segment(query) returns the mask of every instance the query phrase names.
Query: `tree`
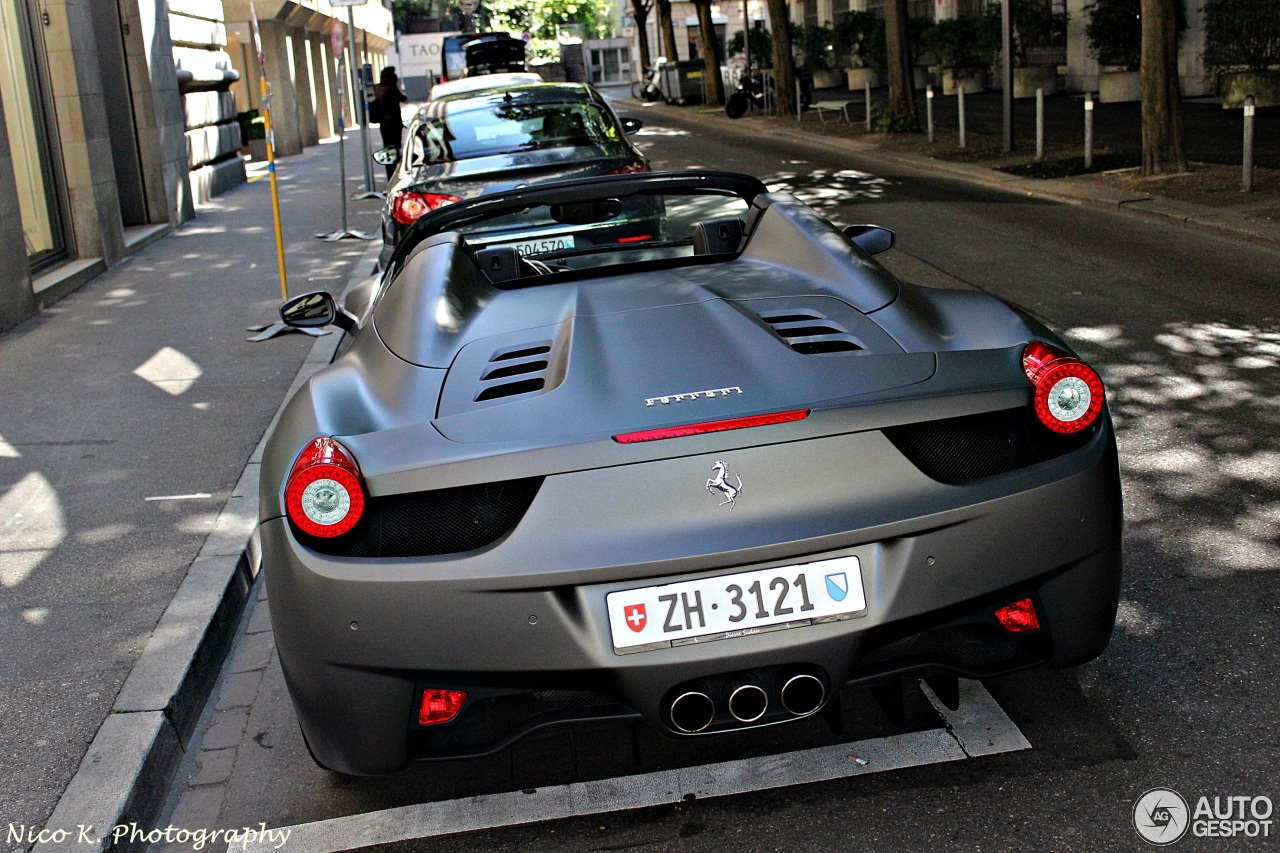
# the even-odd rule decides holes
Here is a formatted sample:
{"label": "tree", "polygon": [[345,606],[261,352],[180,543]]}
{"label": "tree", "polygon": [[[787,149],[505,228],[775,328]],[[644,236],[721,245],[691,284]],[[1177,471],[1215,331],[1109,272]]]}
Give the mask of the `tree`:
{"label": "tree", "polygon": [[653,4],[653,0],[630,0],[638,36],[639,47],[640,71],[642,76],[647,73],[652,64],[647,28],[647,20]]}
{"label": "tree", "polygon": [[720,72],[721,60],[719,42],[712,18],[711,0],[694,0],[698,16],[702,58],[704,62],[704,80],[707,104],[724,105],[723,81]]}
{"label": "tree", "polygon": [[671,0],[656,0],[658,12],[658,23],[664,55],[668,62],[675,63],[678,59],[677,47],[672,19],[672,11]]}
{"label": "tree", "polygon": [[766,0],[770,25],[773,35],[773,72],[775,84],[775,103],[780,115],[793,115],[796,109],[795,94],[795,72],[789,15],[786,0]]}
{"label": "tree", "polygon": [[1182,173],[1188,170],[1181,105],[1181,95],[1177,64],[1179,16],[1175,0],[1141,0],[1141,30],[1142,126],[1143,158],[1141,174],[1145,176]]}
{"label": "tree", "polygon": [[885,17],[889,98],[888,108],[890,128],[896,131],[919,131],[919,120],[915,101],[912,62],[908,34],[907,0],[885,0]]}

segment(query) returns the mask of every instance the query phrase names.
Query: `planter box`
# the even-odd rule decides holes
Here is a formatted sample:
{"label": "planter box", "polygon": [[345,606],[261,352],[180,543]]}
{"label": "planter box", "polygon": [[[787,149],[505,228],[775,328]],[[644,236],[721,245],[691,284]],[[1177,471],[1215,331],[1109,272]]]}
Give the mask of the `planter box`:
{"label": "planter box", "polygon": [[847,87],[851,91],[863,91],[868,83],[873,89],[882,86],[881,75],[878,70],[869,68],[846,68]]}
{"label": "planter box", "polygon": [[253,161],[265,162],[268,156],[265,139],[249,139],[246,144]]}
{"label": "planter box", "polygon": [[839,70],[828,70],[824,69],[813,72],[814,87],[819,89],[826,88],[832,88],[840,86],[842,81],[842,76]]}
{"label": "planter box", "polygon": [[1054,94],[1059,90],[1059,79],[1056,66],[1032,66],[1021,68],[1015,68],[1013,72],[1013,98],[1034,98],[1037,89],[1042,89],[1046,96]]}
{"label": "planter box", "polygon": [[1266,72],[1243,72],[1224,75],[1221,79],[1222,106],[1227,109],[1238,109],[1242,107],[1246,95],[1254,95],[1255,106],[1263,107],[1280,106],[1280,69]]}
{"label": "planter box", "polygon": [[963,87],[965,94],[975,94],[986,90],[986,73],[982,71],[964,71],[958,72],[963,76],[957,76],[957,69],[942,68],[942,87],[944,96],[951,96],[956,94],[958,88]]}
{"label": "planter box", "polygon": [[1112,103],[1134,101],[1140,101],[1142,96],[1142,89],[1140,72],[1115,71],[1103,72],[1099,75],[1099,103]]}

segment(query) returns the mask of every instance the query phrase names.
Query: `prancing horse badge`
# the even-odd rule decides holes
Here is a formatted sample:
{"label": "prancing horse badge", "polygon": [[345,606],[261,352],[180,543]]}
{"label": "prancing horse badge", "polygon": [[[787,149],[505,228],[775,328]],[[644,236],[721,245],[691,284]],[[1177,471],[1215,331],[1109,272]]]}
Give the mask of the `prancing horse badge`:
{"label": "prancing horse badge", "polygon": [[740,476],[736,477],[737,481],[736,486],[728,482],[729,473],[726,462],[716,461],[713,466],[714,476],[706,481],[706,490],[713,493],[717,491],[721,492],[725,497],[720,506],[728,505],[729,511],[733,510],[738,496],[742,490],[743,485]]}

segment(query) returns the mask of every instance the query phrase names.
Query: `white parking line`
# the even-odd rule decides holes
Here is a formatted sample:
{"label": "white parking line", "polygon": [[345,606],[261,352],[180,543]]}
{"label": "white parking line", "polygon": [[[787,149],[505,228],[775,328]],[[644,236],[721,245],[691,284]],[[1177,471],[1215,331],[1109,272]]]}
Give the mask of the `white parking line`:
{"label": "white parking line", "polygon": [[[530,793],[510,792],[401,807],[275,829],[276,840],[288,828],[288,853],[337,853],[367,846],[681,802],[687,798],[711,798],[824,781],[1032,748],[1030,744],[979,681],[961,680],[961,708],[954,712],[942,705],[922,681],[922,688],[947,725],[941,728],[787,753],[623,777],[536,789]],[[256,845],[229,844],[228,850],[270,851],[278,841],[264,841]]]}

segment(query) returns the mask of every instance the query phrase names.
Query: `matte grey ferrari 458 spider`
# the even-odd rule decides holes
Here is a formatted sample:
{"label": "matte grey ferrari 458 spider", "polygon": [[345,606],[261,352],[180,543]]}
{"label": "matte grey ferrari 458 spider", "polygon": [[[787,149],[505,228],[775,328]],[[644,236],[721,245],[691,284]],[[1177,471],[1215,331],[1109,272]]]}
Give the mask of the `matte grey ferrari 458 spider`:
{"label": "matte grey ferrari 458 spider", "polygon": [[[281,310],[295,326],[339,325],[347,333],[338,357],[292,397],[269,441],[262,469],[261,551],[279,657],[306,741],[319,764],[351,775],[390,772],[412,760],[488,754],[541,727],[573,720],[637,718],[674,737],[695,737],[793,721],[833,708],[844,688],[915,677],[990,676],[1030,667],[1079,665],[1104,650],[1114,623],[1121,568],[1121,499],[1115,441],[1099,376],[1041,323],[985,294],[914,286],[896,280],[871,256],[892,247],[893,233],[871,225],[837,229],[800,201],[739,174],[689,172],[576,179],[462,201],[423,216],[399,244],[384,274],[353,289],[339,308],[326,293],[299,296]],[[561,235],[528,256],[529,233]]]}

